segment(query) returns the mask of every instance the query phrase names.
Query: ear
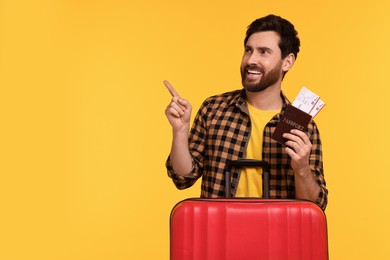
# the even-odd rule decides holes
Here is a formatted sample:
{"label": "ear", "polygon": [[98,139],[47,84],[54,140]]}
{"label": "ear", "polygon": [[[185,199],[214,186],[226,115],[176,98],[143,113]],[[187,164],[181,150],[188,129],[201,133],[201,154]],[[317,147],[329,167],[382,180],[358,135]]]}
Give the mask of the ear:
{"label": "ear", "polygon": [[289,71],[293,66],[295,62],[295,55],[292,53],[291,53],[285,57],[282,62],[282,70],[285,72]]}

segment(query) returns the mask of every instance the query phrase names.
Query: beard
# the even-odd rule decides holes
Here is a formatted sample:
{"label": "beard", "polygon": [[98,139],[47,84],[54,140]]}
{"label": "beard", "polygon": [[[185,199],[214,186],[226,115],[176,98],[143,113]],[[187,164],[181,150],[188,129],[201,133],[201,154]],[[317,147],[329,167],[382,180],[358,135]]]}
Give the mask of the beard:
{"label": "beard", "polygon": [[[281,72],[281,70],[282,64],[280,63],[268,72],[266,74],[263,69],[259,67],[251,65],[246,65],[245,67],[241,67],[241,72],[242,84],[245,90],[246,90],[250,92],[258,92],[262,91],[276,83],[282,77]],[[247,73],[245,73],[249,70],[261,71],[262,75],[260,81],[251,81],[247,80]]]}

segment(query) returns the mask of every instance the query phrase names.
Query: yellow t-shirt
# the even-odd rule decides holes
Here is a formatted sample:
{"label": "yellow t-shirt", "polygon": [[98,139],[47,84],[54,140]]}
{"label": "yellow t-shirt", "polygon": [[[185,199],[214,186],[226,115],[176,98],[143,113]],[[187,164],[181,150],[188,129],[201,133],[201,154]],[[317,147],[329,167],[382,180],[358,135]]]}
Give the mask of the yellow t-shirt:
{"label": "yellow t-shirt", "polygon": [[[248,144],[246,154],[246,159],[253,159],[262,160],[262,155],[263,133],[266,125],[272,118],[276,114],[281,111],[270,111],[260,110],[255,108],[248,103],[247,104],[251,121],[251,133]],[[262,169],[258,167],[248,167],[242,169],[238,186],[236,194],[236,197],[262,197]]]}

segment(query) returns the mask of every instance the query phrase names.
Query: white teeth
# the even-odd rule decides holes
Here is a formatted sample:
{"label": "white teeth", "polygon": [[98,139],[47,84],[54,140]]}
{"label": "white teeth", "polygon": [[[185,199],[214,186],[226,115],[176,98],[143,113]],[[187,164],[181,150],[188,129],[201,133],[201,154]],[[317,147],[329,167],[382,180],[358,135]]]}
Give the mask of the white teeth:
{"label": "white teeth", "polygon": [[262,73],[258,71],[248,70],[248,73],[251,74],[259,75]]}

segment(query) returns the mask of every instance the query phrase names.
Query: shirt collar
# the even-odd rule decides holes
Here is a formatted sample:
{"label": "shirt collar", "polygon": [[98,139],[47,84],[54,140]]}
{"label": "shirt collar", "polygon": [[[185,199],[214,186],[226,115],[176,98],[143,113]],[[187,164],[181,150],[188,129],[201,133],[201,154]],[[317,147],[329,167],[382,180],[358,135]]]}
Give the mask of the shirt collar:
{"label": "shirt collar", "polygon": [[[248,115],[248,110],[246,104],[246,93],[245,89],[241,89],[243,90],[237,91],[237,95],[233,98],[229,104],[230,105],[234,105],[240,108],[242,111],[247,113]],[[292,104],[284,94],[282,90],[280,93],[283,103],[280,115],[282,114],[287,106],[287,105]]]}

